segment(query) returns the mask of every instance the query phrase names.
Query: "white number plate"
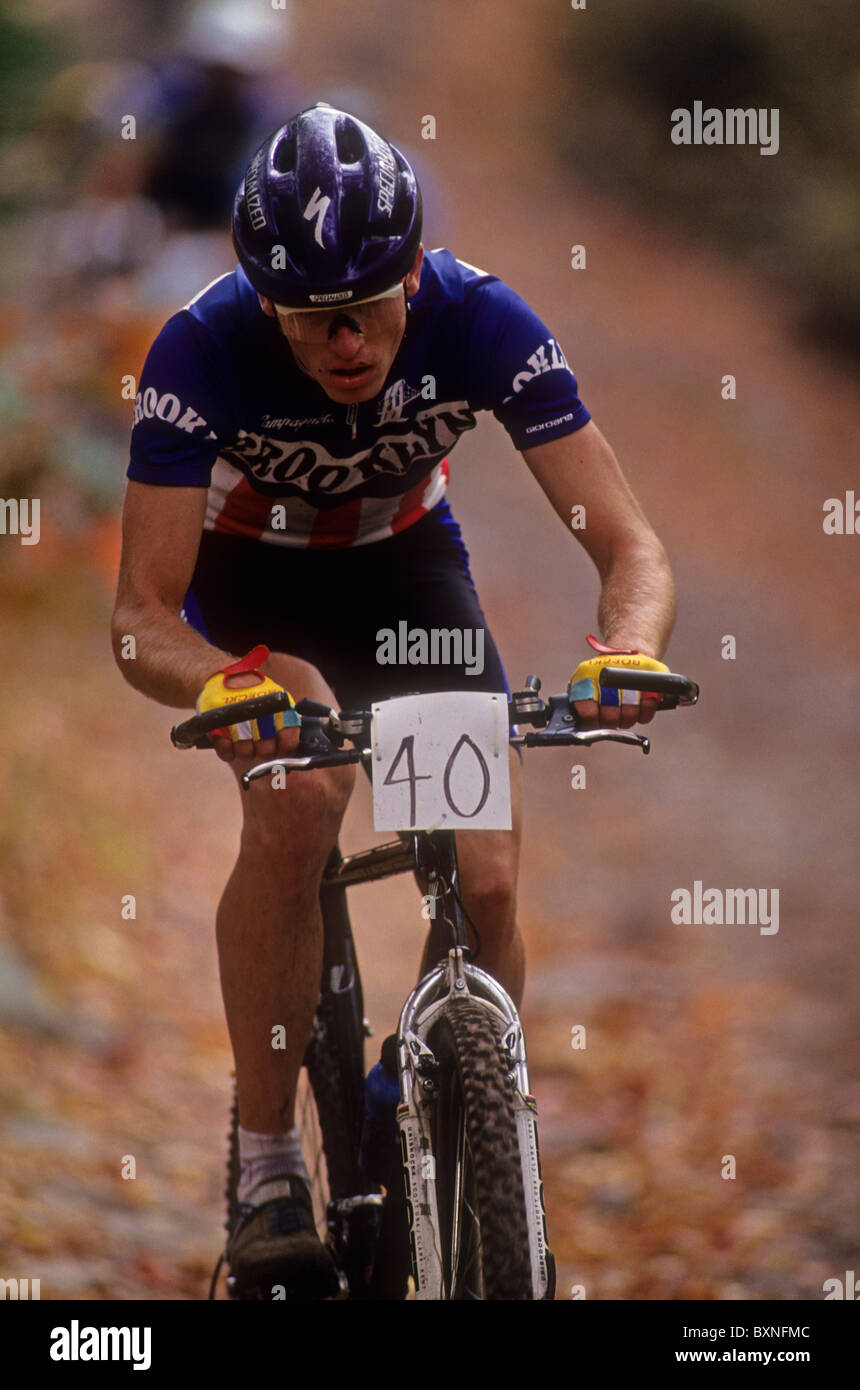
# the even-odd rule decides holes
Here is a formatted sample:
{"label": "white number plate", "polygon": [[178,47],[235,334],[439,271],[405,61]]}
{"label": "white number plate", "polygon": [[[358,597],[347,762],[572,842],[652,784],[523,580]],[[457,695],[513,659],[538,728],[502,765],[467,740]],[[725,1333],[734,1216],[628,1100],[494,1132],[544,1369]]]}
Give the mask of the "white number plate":
{"label": "white number plate", "polygon": [[480,692],[445,692],[407,696],[373,704],[371,725],[374,825],[377,830],[405,830],[447,828],[511,829],[508,704],[506,695]]}

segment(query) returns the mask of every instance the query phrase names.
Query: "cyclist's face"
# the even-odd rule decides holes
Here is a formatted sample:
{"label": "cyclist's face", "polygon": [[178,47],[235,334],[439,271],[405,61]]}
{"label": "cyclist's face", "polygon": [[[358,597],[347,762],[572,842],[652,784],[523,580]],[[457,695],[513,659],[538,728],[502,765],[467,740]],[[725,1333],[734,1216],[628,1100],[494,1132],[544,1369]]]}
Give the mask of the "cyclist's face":
{"label": "cyclist's face", "polygon": [[261,299],[265,312],[277,315],[281,330],[289,343],[298,364],[308,375],[319,382],[330,398],[339,403],[350,404],[369,400],[379,394],[401,342],[406,322],[406,297],[414,295],[418,288],[423,250],[420,246],[415,263],[396,293],[353,306],[296,314]]}

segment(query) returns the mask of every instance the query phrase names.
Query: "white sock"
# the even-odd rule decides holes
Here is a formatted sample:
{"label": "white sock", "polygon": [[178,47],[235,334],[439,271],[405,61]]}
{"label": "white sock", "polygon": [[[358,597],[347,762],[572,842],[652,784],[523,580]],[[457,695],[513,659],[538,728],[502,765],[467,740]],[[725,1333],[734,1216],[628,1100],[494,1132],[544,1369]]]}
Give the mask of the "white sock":
{"label": "white sock", "polygon": [[303,1156],[299,1133],[296,1127],[283,1134],[263,1134],[245,1130],[240,1126],[238,1132],[239,1141],[240,1173],[237,1197],[238,1202],[260,1205],[279,1196],[290,1196],[289,1176],[299,1176],[309,1183],[309,1176]]}

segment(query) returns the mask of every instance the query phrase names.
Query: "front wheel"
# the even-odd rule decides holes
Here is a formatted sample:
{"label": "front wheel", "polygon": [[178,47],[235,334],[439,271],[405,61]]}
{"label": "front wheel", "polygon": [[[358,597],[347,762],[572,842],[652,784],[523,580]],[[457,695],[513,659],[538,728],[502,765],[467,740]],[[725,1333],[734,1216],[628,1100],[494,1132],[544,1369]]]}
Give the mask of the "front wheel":
{"label": "front wheel", "polygon": [[443,1298],[454,1300],[528,1300],[533,1298],[528,1232],[513,1080],[496,1024],[486,1009],[473,999],[452,1000],[429,1031],[428,1042],[438,1064],[438,1090],[430,1109],[442,1262]]}

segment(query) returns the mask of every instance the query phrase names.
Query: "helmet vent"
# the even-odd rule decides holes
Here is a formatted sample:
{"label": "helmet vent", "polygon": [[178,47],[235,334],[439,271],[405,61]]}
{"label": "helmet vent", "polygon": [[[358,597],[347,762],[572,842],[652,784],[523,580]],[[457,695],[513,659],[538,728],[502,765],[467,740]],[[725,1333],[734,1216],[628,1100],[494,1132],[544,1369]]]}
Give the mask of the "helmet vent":
{"label": "helmet vent", "polygon": [[336,125],[335,134],[337,155],[342,164],[355,164],[364,158],[366,151],[365,141],[357,125],[352,122],[339,121]]}
{"label": "helmet vent", "polygon": [[277,145],[273,158],[273,168],[280,173],[287,173],[295,170],[296,160],[296,151],[297,147],[295,127]]}

